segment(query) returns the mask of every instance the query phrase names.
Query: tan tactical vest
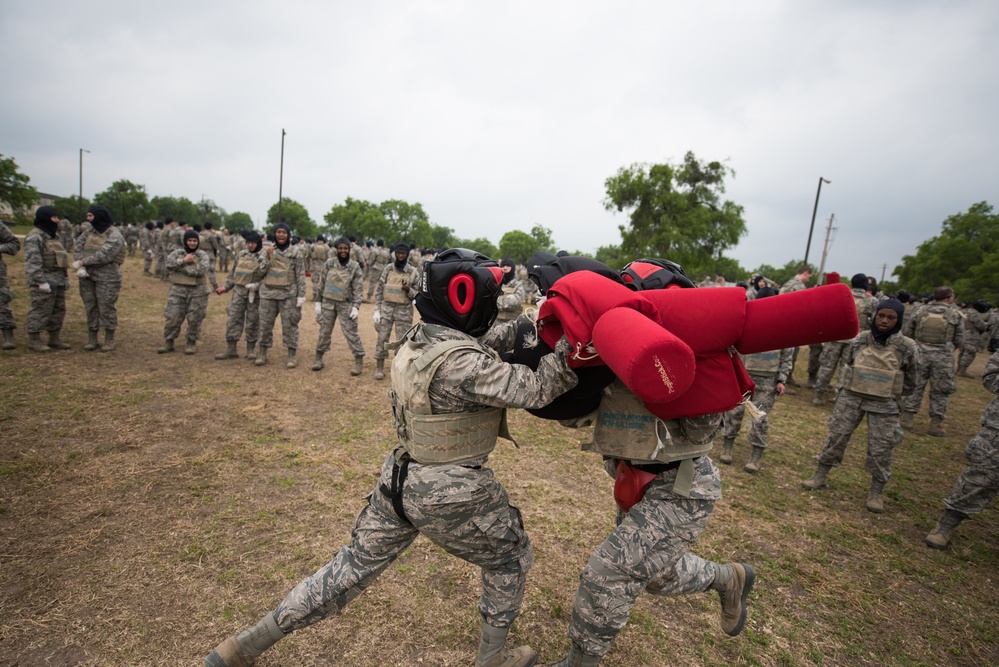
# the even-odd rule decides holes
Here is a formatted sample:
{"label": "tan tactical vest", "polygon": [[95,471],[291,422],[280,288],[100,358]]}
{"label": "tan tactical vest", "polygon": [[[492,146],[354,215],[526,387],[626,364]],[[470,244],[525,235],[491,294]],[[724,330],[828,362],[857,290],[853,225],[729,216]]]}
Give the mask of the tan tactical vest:
{"label": "tan tactical vest", "polygon": [[[190,275],[183,270],[186,265],[182,264],[171,270],[171,280],[172,284],[188,286],[195,286],[199,284],[207,284],[207,275],[197,276]],[[198,262],[202,261],[198,257]]]}
{"label": "tan tactical vest", "polygon": [[898,336],[886,346],[879,346],[874,343],[872,334],[867,332],[864,345],[856,354],[852,364],[843,370],[842,386],[853,393],[879,398],[891,398],[896,399],[901,396],[905,374],[900,367],[908,345],[905,338]]}
{"label": "tan tactical vest", "polygon": [[926,307],[925,314],[915,326],[914,337],[918,342],[929,344],[942,344],[947,342],[947,326],[951,310],[946,306],[938,306],[934,304]]}
{"label": "tan tactical vest", "polygon": [[238,285],[245,286],[253,282],[253,277],[259,267],[259,263],[258,258],[254,255],[242,255],[237,261],[234,268],[233,279],[234,284]]}
{"label": "tan tactical vest", "polygon": [[345,301],[349,297],[348,292],[350,287],[352,272],[352,267],[350,263],[345,267],[340,267],[337,261],[337,265],[329,269],[326,275],[323,293],[323,298],[335,301]]}
{"label": "tan tactical vest", "polygon": [[321,244],[318,243],[313,245],[310,251],[310,259],[315,270],[320,270],[329,258],[329,247],[325,243]]}
{"label": "tan tactical vest", "polygon": [[283,254],[279,251],[275,250],[270,259],[269,268],[263,280],[264,284],[270,287],[286,287],[291,284],[290,275],[291,259]]}
{"label": "tan tactical vest", "polygon": [[386,282],[383,291],[383,300],[389,303],[394,303],[405,304],[411,302],[407,292],[402,286],[402,282],[408,282],[411,276],[409,271],[398,271],[393,267],[389,269]]}
{"label": "tan tactical vest", "polygon": [[680,495],[688,495],[693,478],[694,468],[692,460],[710,452],[714,438],[721,425],[722,417],[719,413],[702,417],[663,421],[648,411],[643,404],[620,380],[615,380],[604,392],[597,414],[592,443],[582,447],[605,456],[625,460],[635,464],[682,462],[674,484],[674,492]]}
{"label": "tan tactical vest", "polygon": [[[83,257],[88,257],[93,255],[100,251],[103,246],[108,242],[111,227],[102,234],[98,234],[95,230],[91,230],[84,244],[82,251]],[[121,249],[112,260],[120,266],[124,263],[126,255],[126,250],[123,244]]]}
{"label": "tan tactical vest", "polygon": [[[523,311],[523,303],[519,303],[515,309],[509,310],[499,310],[497,316],[497,321],[508,321],[516,319]],[[517,285],[513,282],[503,286],[502,293],[504,296],[516,293]]]}
{"label": "tan tactical vest", "polygon": [[439,367],[452,352],[463,348],[493,354],[490,350],[471,340],[448,340],[429,345],[416,344],[408,336],[393,360],[391,397],[395,424],[401,443],[413,459],[421,463],[451,463],[470,459],[488,454],[493,450],[499,435],[509,439],[504,409],[487,408],[474,412],[433,415],[428,393],[429,385]]}
{"label": "tan tactical vest", "polygon": [[746,355],[744,358],[744,365],[747,371],[760,376],[771,377],[776,375],[779,369],[781,353],[781,350],[776,350]]}
{"label": "tan tactical vest", "polygon": [[43,269],[47,270],[66,269],[69,265],[68,254],[64,246],[58,238],[49,238],[44,241],[42,248],[42,261]]}

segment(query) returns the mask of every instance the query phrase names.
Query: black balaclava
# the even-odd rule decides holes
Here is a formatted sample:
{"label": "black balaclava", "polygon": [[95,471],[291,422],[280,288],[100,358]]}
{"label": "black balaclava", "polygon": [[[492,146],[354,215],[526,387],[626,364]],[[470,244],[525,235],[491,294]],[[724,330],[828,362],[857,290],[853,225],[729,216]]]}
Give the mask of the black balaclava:
{"label": "black balaclava", "polygon": [[150,221],[145,224],[145,228],[148,230],[153,230],[155,227],[154,223]]}
{"label": "black balaclava", "polygon": [[[905,306],[896,299],[892,298],[881,301],[877,306],[874,317],[871,323],[871,331],[875,341],[879,345],[885,345],[889,337],[902,329]],[[883,333],[878,330],[876,326],[876,318],[877,312],[886,309],[890,309],[895,311],[898,315],[898,321],[893,329]]]}
{"label": "black balaclava", "polygon": [[508,257],[504,257],[500,262],[500,268],[510,266],[512,269],[508,272],[504,273],[502,283],[503,285],[507,285],[512,282],[515,277],[516,266],[514,260]]}
{"label": "black balaclava", "polygon": [[778,291],[771,287],[766,286],[759,289],[756,295],[756,299],[760,299],[778,295]]}
{"label": "black balaclava", "polygon": [[[182,242],[184,251],[189,254],[194,253],[200,246],[200,236],[198,232],[193,230],[188,230],[183,233]],[[198,242],[198,246],[192,251],[187,244],[187,240],[191,238],[195,238]]]}
{"label": "black balaclava", "polygon": [[759,290],[766,286],[764,276],[758,275],[752,278],[750,282],[751,285],[754,289]]}
{"label": "black balaclava", "polygon": [[57,216],[57,213],[53,207],[47,206],[41,206],[36,210],[34,223],[34,227],[38,228],[50,236],[50,238],[55,238],[57,233],[58,224],[51,221],[52,216]]}
{"label": "black balaclava", "polygon": [[[292,236],[290,228],[286,223],[282,222],[276,225],[272,234],[274,239],[274,243],[277,248],[282,251],[288,248],[292,242]],[[281,244],[277,241],[276,232],[279,229],[284,229],[287,233],[287,239],[285,243]]]}
{"label": "black balaclava", "polygon": [[391,249],[393,263],[396,269],[402,271],[408,263],[408,256],[400,262],[396,257],[396,253],[400,251],[404,251],[408,253],[411,247],[407,244],[402,242],[397,242]]}
{"label": "black balaclava", "polygon": [[163,221],[157,221],[155,225],[156,228],[161,230],[164,228],[164,224]]}
{"label": "black balaclava", "polygon": [[91,224],[97,233],[102,234],[114,224],[107,208],[99,205],[93,205],[88,208],[88,212],[94,215],[94,219]]}
{"label": "black balaclava", "polygon": [[382,239],[378,239],[376,244],[377,244],[378,247],[384,247],[384,240]]}
{"label": "black balaclava", "polygon": [[975,310],[981,314],[988,313],[991,309],[991,305],[989,302],[982,300],[978,300],[973,302],[972,306]]}
{"label": "black balaclava", "polygon": [[244,240],[248,243],[256,243],[256,248],[250,252],[259,253],[262,247],[262,238],[260,234],[254,231],[250,231],[243,234]]}
{"label": "black balaclava", "polygon": [[414,304],[421,317],[422,321],[429,324],[434,324],[452,328],[456,327],[440,310],[433,302],[430,298],[420,293],[416,298]]}
{"label": "black balaclava", "polygon": [[857,289],[864,289],[866,290],[869,285],[868,280],[868,276],[862,273],[858,273],[851,277],[851,287]]}
{"label": "black balaclava", "polygon": [[[351,243],[347,237],[339,237],[333,244],[333,248],[337,258],[341,266],[346,266],[350,259],[349,250],[351,246]],[[348,248],[348,253],[346,257],[340,257],[338,249],[339,245],[346,245]]]}

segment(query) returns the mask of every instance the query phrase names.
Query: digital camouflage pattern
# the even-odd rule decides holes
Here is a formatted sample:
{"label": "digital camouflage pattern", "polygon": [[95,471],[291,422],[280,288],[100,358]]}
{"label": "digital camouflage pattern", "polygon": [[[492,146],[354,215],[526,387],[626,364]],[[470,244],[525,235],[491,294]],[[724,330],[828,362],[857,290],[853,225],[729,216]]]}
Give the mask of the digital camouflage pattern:
{"label": "digital camouflage pattern", "polygon": [[2,258],[2,254],[16,255],[20,248],[20,242],[5,224],[0,223],[0,330],[15,329],[16,325],[9,304],[15,296],[9,285],[7,274],[7,267]]}
{"label": "digital camouflage pattern", "polygon": [[905,321],[903,333],[912,339],[920,322],[930,314],[936,312],[945,312],[947,316],[946,343],[929,343],[916,340],[920,355],[920,368],[914,389],[905,400],[903,408],[906,412],[915,413],[919,411],[927,383],[930,385],[928,414],[932,418],[941,420],[945,419],[950,395],[956,392],[954,351],[961,347],[964,337],[963,319],[957,309],[945,303],[932,302],[915,311],[911,319]]}
{"label": "digital camouflage pattern", "polygon": [[[780,359],[778,369],[774,375],[766,375],[750,372],[750,377],[756,386],[751,400],[755,407],[765,414],[760,420],[753,420],[749,431],[748,442],[753,446],[766,448],[768,444],[769,416],[773,409],[777,398],[777,381],[784,383],[791,372],[791,365],[793,352],[793,348],[785,348],[780,351]],[[723,421],[722,434],[725,439],[736,438],[740,432],[745,411],[745,405],[741,404],[725,413]]]}
{"label": "digital camouflage pattern", "polygon": [[289,259],[289,285],[281,287],[269,286],[263,283],[271,263],[266,254],[266,248],[260,252],[261,267],[265,276],[259,284],[258,295],[260,302],[259,308],[260,346],[267,348],[273,347],[273,331],[276,320],[280,315],[282,330],[282,344],[289,349],[297,349],[299,334],[298,325],[301,319],[301,308],[297,306],[296,299],[307,297],[304,260],[297,246],[289,245],[283,250],[274,247],[274,253],[283,255]]}
{"label": "digital camouflage pattern", "polygon": [[185,318],[187,322],[186,341],[193,343],[199,339],[201,325],[206,315],[209,296],[208,277],[214,275],[214,267],[210,255],[199,248],[195,253],[198,261],[190,265],[183,261],[189,253],[184,249],[176,249],[167,256],[165,267],[168,273],[181,272],[200,279],[197,285],[171,284],[164,313],[164,340],[174,340],[179,337]]}
{"label": "digital camouflage pattern", "polygon": [[[388,355],[387,347],[394,326],[397,338],[401,336],[412,327],[413,319],[413,307],[411,302],[417,295],[416,287],[418,276],[418,272],[416,268],[408,264],[400,272],[392,262],[383,270],[376,289],[375,302],[375,309],[380,315],[380,322],[376,324],[377,340],[376,339],[375,359],[386,359]],[[392,303],[384,300],[385,285],[389,278],[391,272],[406,274],[408,287],[407,291],[409,303]]]}
{"label": "digital camouflage pattern", "polygon": [[366,299],[370,301],[377,285],[387,265],[391,263],[391,254],[388,248],[375,245],[372,249],[370,256],[370,265],[367,270],[367,277],[368,285]]}
{"label": "digital camouflage pattern", "polygon": [[973,362],[981,345],[983,337],[987,335],[988,323],[981,313],[971,306],[961,311],[965,319],[964,326],[964,338],[960,348],[960,352],[957,364],[957,374],[965,374]]}
{"label": "digital camouflage pattern", "polygon": [[122,278],[120,269],[116,259],[123,250],[125,245],[124,237],[114,225],[106,230],[107,238],[100,250],[84,258],[83,250],[89,235],[96,233],[89,225],[81,225],[82,231],[76,239],[74,251],[75,259],[82,263],[88,275],[78,280],[80,294],[86,311],[88,329],[92,331],[102,328],[106,330],[116,330],[118,321],[116,304],[120,293]]}
{"label": "digital camouflage pattern", "polygon": [[[24,263],[26,276],[30,291],[31,299],[26,325],[28,333],[35,334],[45,331],[54,332],[62,329],[66,313],[66,289],[68,285],[67,269],[55,267],[45,268],[43,258],[49,238],[47,234],[38,228],[34,228],[25,236],[24,249]],[[38,287],[47,282],[50,287],[50,292],[44,292]]]}
{"label": "digital camouflage pattern", "polygon": [[[259,255],[244,249],[235,260],[224,284],[224,289],[233,293],[226,310],[227,315],[225,336],[227,342],[237,342],[245,332],[247,343],[256,343],[259,337],[259,299],[255,293],[252,304],[249,300],[251,292],[255,292],[258,288],[263,272],[259,267]],[[255,284],[253,290],[235,283],[235,271],[238,264],[246,256],[258,261],[258,268],[250,278],[251,284]]]}

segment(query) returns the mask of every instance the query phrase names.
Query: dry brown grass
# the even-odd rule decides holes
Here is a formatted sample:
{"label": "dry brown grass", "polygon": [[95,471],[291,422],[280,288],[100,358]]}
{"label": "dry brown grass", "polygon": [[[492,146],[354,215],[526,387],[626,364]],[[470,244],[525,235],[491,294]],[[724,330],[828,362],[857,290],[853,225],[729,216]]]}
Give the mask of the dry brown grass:
{"label": "dry brown grass", "polygon": [[[216,642],[252,623],[344,543],[393,439],[385,383],[373,382],[371,305],[362,308],[361,321],[369,356],[363,377],[348,377],[352,362],[338,331],[324,372],[309,371],[317,328],[306,305],[299,369],[287,371],[280,354],[263,370],[242,359],[216,363],[223,342],[225,298],[213,297],[198,356],[157,356],[166,284],[139,275],[138,259],[129,259],[120,307],[119,345],[115,354],[83,353],[85,334],[79,296],[71,292],[65,333],[74,350],[38,356],[25,352],[25,329],[18,329],[19,350],[0,355],[0,665],[195,665]],[[896,452],[895,476],[887,491],[888,512],[876,516],[864,511],[863,429],[825,492],[807,493],[800,489],[824,437],[827,409],[813,408],[807,391],[778,402],[762,473],[750,477],[737,466],[723,468],[724,495],[696,552],[711,559],[751,561],[759,574],[745,634],[732,640],[718,629],[716,598],[707,594],[681,599],[641,598],[605,665],[999,665],[999,613],[995,601],[998,527],[994,508],[962,526],[950,551],[932,552],[921,543],[963,463],[962,452],[989,397],[975,380],[959,379],[946,439],[927,438],[925,416]],[[491,463],[524,515],[537,554],[515,638],[531,643],[546,660],[562,655],[578,572],[613,524],[611,485],[595,457],[578,451],[587,435],[516,413],[511,424],[524,449],[500,445]],[[472,665],[478,631],[478,571],[421,539],[341,616],[294,634],[259,661],[259,665],[447,666]],[[19,256],[9,263],[20,323],[28,306]],[[748,450],[743,438],[737,445],[737,465]]]}

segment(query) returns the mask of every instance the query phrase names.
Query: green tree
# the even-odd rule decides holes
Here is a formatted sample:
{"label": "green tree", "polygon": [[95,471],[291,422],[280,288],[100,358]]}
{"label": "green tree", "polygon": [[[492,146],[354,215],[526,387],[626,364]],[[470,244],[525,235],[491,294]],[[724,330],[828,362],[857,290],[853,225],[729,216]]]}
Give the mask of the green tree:
{"label": "green tree", "polygon": [[402,200],[388,200],[379,204],[379,209],[389,223],[391,230],[391,234],[395,239],[413,242],[420,246],[426,246],[433,245],[434,232],[427,215],[420,203],[411,204]]}
{"label": "green tree", "polygon": [[254,224],[250,215],[244,212],[238,211],[229,214],[226,219],[225,226],[231,231],[244,230],[250,230],[254,229]]}
{"label": "green tree", "polygon": [[193,222],[197,222],[203,226],[210,221],[215,229],[219,229],[225,226],[227,218],[226,212],[212,200],[203,198],[197,205],[198,213],[198,217]]}
{"label": "green tree", "polygon": [[539,224],[535,224],[531,229],[530,236],[536,240],[538,244],[538,251],[545,251],[555,253],[556,251],[552,237],[552,230]]}
{"label": "green tree", "polygon": [[36,189],[30,185],[30,177],[20,172],[14,158],[5,158],[0,153],[0,203],[6,204],[11,208],[12,216],[20,223],[29,222],[33,219],[33,207],[38,200],[38,194]]}
{"label": "green tree", "polygon": [[343,204],[334,205],[323,217],[327,224],[326,228],[332,239],[352,234],[368,239],[384,239],[388,245],[397,240],[389,222],[377,204],[362,200],[358,200],[348,197]]}
{"label": "green tree", "polygon": [[86,211],[92,203],[86,198],[80,199],[79,195],[74,194],[68,197],[60,197],[53,205],[59,217],[68,219],[76,225],[85,220]]}
{"label": "green tree", "polygon": [[520,230],[513,230],[504,234],[499,243],[499,251],[500,257],[509,257],[518,263],[524,263],[535,253],[542,249],[537,238]]}
{"label": "green tree", "polygon": [[692,267],[710,264],[712,260],[720,258],[723,251],[735,245],[746,230],[742,207],[729,201],[722,201],[725,176],[735,174],[731,169],[716,161],[705,163],[698,160],[692,152],[687,152],[682,164],[636,164],[619,170],[616,175],[607,179],[604,205],[607,210],[630,211],[629,226],[619,226],[622,236],[621,252],[627,257],[661,257]]}
{"label": "green tree", "polygon": [[105,207],[110,211],[112,219],[118,224],[124,225],[132,223],[137,224],[142,224],[156,217],[157,209],[148,199],[144,186],[123,179],[113,183],[108,189],[95,195],[94,203]]}
{"label": "green tree", "polygon": [[443,247],[461,247],[481,253],[486,256],[495,259],[499,256],[498,248],[487,239],[480,237],[475,239],[462,239],[456,238],[452,239],[451,243],[435,247],[439,250]]}
{"label": "green tree", "polygon": [[[295,200],[285,197],[281,201],[281,218],[289,227],[294,235],[311,238],[315,237],[319,232],[318,226],[310,217],[306,208]],[[276,203],[268,210],[267,219],[267,225],[270,229],[279,222],[278,215],[278,203]]]}
{"label": "green tree", "polygon": [[920,244],[915,255],[906,255],[894,271],[900,286],[915,294],[930,293],[936,286],[949,285],[954,289],[959,300],[986,299],[994,303],[999,302],[999,217],[987,202],[983,201],[973,205],[965,212],[949,216],[943,223],[940,234]]}
{"label": "green tree", "polygon": [[597,250],[594,258],[612,268],[618,270],[622,269],[630,260],[623,258],[620,246],[612,245],[607,246],[600,246]]}
{"label": "green tree", "polygon": [[150,200],[156,209],[156,217],[160,220],[164,220],[169,217],[177,221],[183,221],[193,223],[199,221],[199,212],[197,207],[192,201],[185,197],[161,196],[155,196]]}

